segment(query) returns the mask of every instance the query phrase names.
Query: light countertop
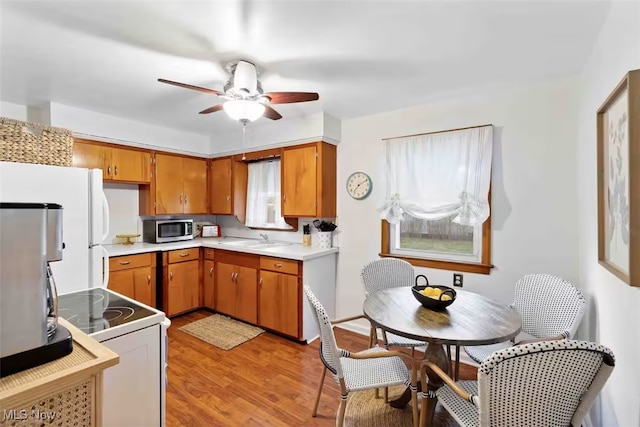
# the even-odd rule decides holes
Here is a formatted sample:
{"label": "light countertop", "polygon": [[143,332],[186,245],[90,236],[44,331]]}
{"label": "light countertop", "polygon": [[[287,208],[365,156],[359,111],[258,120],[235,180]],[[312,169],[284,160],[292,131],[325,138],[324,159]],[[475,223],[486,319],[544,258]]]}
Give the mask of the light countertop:
{"label": "light countertop", "polygon": [[[202,247],[262,255],[303,261],[336,253],[340,250],[336,247],[328,248],[309,247],[294,243],[285,243],[281,246],[265,247],[249,247],[235,246],[229,243],[242,240],[251,240],[247,239],[230,237],[197,238],[192,240],[176,242],[155,244],[151,243],[136,243],[132,245],[112,244],[104,246],[110,257],[162,251],[167,251],[199,247]],[[261,243],[257,239],[255,243]]]}

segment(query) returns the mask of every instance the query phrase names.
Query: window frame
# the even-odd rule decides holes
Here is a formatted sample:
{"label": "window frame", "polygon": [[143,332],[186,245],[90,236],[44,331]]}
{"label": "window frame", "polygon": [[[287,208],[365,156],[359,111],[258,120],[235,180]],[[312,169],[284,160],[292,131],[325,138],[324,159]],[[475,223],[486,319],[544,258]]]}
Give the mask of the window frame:
{"label": "window frame", "polygon": [[389,257],[402,259],[410,263],[414,266],[465,272],[483,274],[488,275],[494,267],[491,263],[491,217],[489,217],[482,226],[482,234],[481,238],[482,250],[482,259],[480,263],[441,260],[441,259],[409,257],[391,253],[390,242],[391,224],[385,220],[381,220],[381,248],[380,257]]}
{"label": "window frame", "polygon": [[[488,275],[495,266],[491,262],[491,212],[489,216],[483,224],[481,229],[482,233],[481,240],[482,254],[480,263],[446,260],[423,257],[411,257],[399,254],[391,253],[391,224],[385,220],[381,220],[381,250],[378,256],[383,257],[397,258],[404,260],[416,267],[423,267]],[[488,195],[488,200],[490,211],[492,210],[492,192],[490,184]]]}

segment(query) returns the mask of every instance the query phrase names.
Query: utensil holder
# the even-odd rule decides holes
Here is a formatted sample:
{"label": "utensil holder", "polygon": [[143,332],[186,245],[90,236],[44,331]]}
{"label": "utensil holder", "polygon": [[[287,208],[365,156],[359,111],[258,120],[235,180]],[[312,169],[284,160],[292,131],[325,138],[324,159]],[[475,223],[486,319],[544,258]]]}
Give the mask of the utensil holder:
{"label": "utensil holder", "polygon": [[331,248],[332,246],[332,232],[330,231],[320,231],[316,234],[318,234],[318,247],[321,248]]}

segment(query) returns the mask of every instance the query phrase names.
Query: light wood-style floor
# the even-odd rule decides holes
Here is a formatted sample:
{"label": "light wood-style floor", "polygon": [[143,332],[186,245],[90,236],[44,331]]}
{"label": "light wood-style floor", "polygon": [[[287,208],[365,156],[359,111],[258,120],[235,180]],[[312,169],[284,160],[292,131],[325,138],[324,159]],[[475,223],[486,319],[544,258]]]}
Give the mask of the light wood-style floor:
{"label": "light wood-style floor", "polygon": [[[339,401],[339,390],[336,383],[327,375],[317,417],[311,416],[314,400],[323,366],[318,357],[319,340],[307,345],[300,344],[269,333],[264,334],[229,351],[219,349],[179,330],[180,326],[211,315],[206,311],[198,311],[172,319],[172,324],[168,331],[169,339],[169,360],[166,417],[168,427],[187,426],[333,426]],[[357,351],[366,348],[368,338],[336,327],[338,345],[348,350]],[[475,368],[462,365],[461,378],[475,378]]]}

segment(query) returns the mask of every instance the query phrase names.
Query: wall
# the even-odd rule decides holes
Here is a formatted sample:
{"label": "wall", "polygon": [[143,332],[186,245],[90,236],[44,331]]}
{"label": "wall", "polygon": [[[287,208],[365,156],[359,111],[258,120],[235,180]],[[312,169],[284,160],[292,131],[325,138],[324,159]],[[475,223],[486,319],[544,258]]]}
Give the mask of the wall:
{"label": "wall", "polygon": [[56,103],[50,103],[51,125],[70,129],[76,134],[83,134],[92,139],[101,139],[118,143],[143,147],[157,148],[169,151],[195,155],[209,155],[209,135],[186,132],[160,126],[148,124]]}
{"label": "wall", "polygon": [[8,102],[0,101],[0,117],[5,117],[10,118],[15,120],[26,121],[27,119],[27,107],[23,105]]}
{"label": "wall", "polygon": [[[581,285],[590,300],[589,310],[579,332],[579,337],[599,342],[611,348],[616,356],[616,366],[612,375],[591,412],[591,419],[594,425],[611,426],[640,426],[640,366],[638,362],[640,351],[640,288],[632,288],[621,281],[598,264],[597,247],[596,112],[613,89],[628,71],[640,68],[640,3],[613,2],[612,6],[597,43],[581,76],[579,112],[578,179],[579,269]],[[638,123],[639,117],[629,119]]]}
{"label": "wall", "polygon": [[[553,273],[576,282],[578,276],[576,186],[577,79],[566,78],[515,87],[483,89],[472,92],[465,98],[436,102],[418,107],[347,120],[342,122],[342,140],[338,147],[338,209],[340,236],[340,251],[338,271],[337,308],[339,318],[361,313],[364,294],[358,275],[362,267],[379,256],[381,241],[381,230],[378,210],[385,198],[383,145],[381,138],[487,124],[494,124],[494,144],[492,170],[492,262],[495,266],[490,275],[464,273],[464,289],[477,292],[508,303],[512,300],[514,284],[524,274],[539,272]],[[347,178],[353,171],[364,171],[373,178],[373,192],[366,200],[358,201],[350,198],[343,187]],[[425,274],[432,283],[452,284],[452,271],[418,268],[416,273]]]}
{"label": "wall", "polygon": [[[247,125],[244,146],[245,151],[275,147],[322,140],[332,143],[340,142],[341,122],[336,118],[324,112],[311,115],[276,121],[262,120]],[[238,122],[237,129],[231,131],[219,132],[211,136],[210,147],[210,153],[217,156],[241,153],[243,149],[242,127]]]}

